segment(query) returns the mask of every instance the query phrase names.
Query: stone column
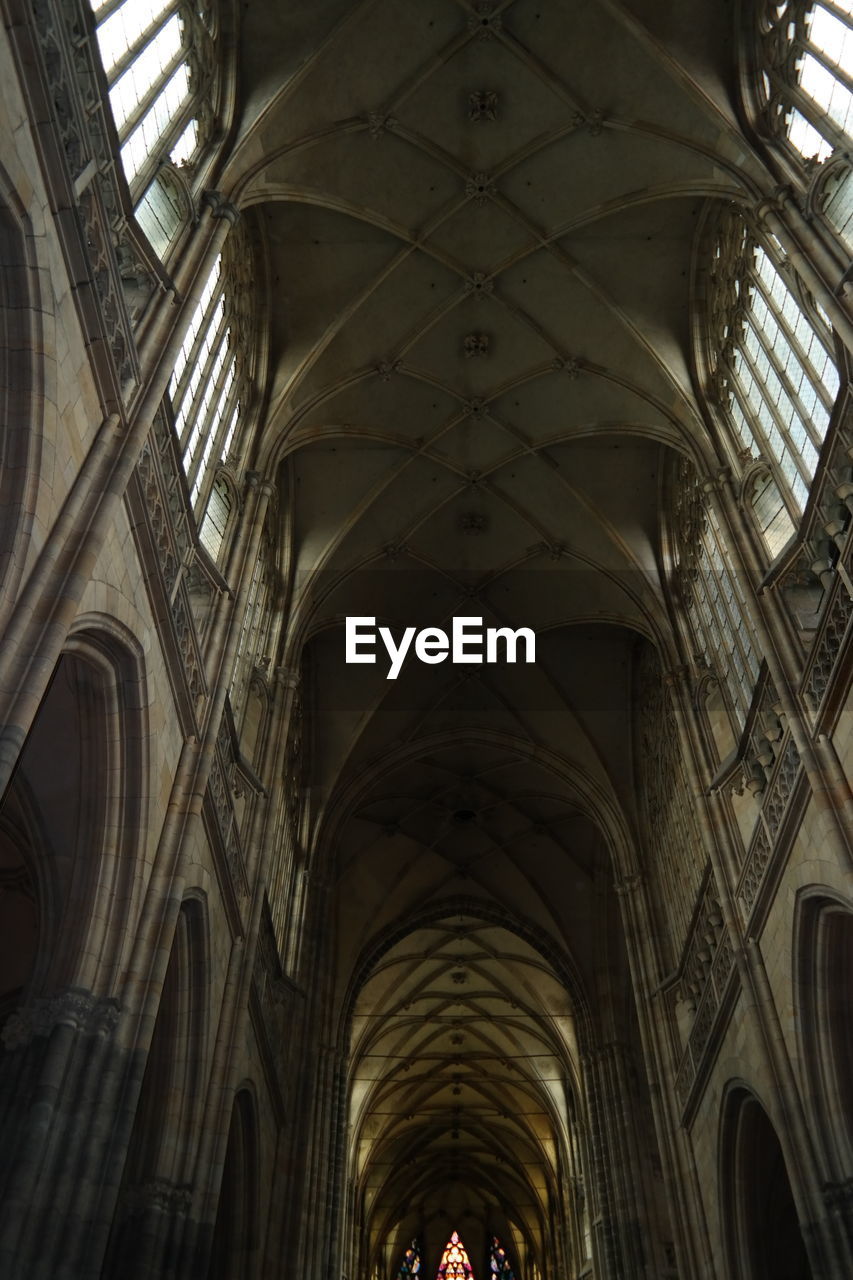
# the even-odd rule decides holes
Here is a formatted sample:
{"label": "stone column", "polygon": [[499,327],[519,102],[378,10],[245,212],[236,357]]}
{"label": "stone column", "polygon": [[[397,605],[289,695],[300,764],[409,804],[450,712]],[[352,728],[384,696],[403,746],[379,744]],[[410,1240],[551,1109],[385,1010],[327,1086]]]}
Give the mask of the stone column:
{"label": "stone column", "polygon": [[110,1116],[102,1110],[103,1091],[123,1068],[123,1053],[114,1036],[119,1020],[119,1003],[80,989],[68,989],[49,997],[36,999],[11,1016],[3,1028],[4,1050],[0,1063],[0,1101],[4,1138],[0,1156],[0,1274],[30,1280],[77,1280],[99,1274],[99,1266],[90,1270],[77,1265],[88,1244],[87,1238],[98,1193],[98,1179],[110,1133]]}
{"label": "stone column", "polygon": [[648,1238],[649,1226],[644,1193],[646,1175],[640,1157],[640,1146],[635,1121],[637,1112],[635,1090],[630,1074],[630,1052],[626,1045],[612,1041],[594,1047],[587,1055],[586,1072],[590,1087],[590,1100],[594,1097],[601,1155],[605,1164],[599,1175],[605,1183],[603,1201],[609,1206],[607,1215],[602,1214],[603,1241],[605,1246],[604,1276],[630,1280],[640,1280],[653,1273]]}
{"label": "stone column", "polygon": [[620,903],[648,1079],[652,1112],[671,1200],[668,1224],[685,1274],[714,1277],[713,1263],[693,1152],[682,1125],[675,1090],[679,1045],[673,1034],[673,1028],[659,997],[659,957],[653,953],[652,940],[655,936],[644,877],[637,873],[617,883],[615,887]]}

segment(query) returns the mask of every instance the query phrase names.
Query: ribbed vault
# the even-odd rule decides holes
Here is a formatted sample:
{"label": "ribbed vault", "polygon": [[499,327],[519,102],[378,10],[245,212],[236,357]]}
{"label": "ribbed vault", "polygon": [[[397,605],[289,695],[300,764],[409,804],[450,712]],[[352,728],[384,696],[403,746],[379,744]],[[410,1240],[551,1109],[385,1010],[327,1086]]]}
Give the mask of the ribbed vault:
{"label": "ribbed vault", "polygon": [[[537,950],[508,929],[467,915],[464,910],[413,932],[383,955],[359,994],[353,1022],[351,1117],[357,1186],[363,1200],[371,1261],[391,1264],[414,1235],[424,1242],[427,1269],[434,1272],[441,1248],[455,1226],[476,1249],[495,1231],[524,1256],[541,1257],[549,1207],[556,1197],[561,1151],[568,1149],[570,1094],[576,1073],[576,1045],[571,1003],[562,983]],[[471,1259],[477,1271],[483,1260],[475,1254]]]}
{"label": "ribbed vault", "polygon": [[[415,1233],[425,1234],[432,1269],[453,1226],[474,1252],[493,1228],[518,1250],[523,1278],[558,1264],[555,1222],[575,1214],[575,1266],[585,1254],[579,1235],[588,1159],[571,1135],[571,1106],[588,1137],[591,1121],[579,1088],[576,1038],[637,1049],[615,881],[636,871],[636,747],[631,735],[636,645],[650,639],[666,666],[683,660],[664,592],[660,546],[662,475],[673,452],[711,462],[717,450],[696,399],[696,240],[710,203],[754,200],[763,175],[734,121],[733,17],[709,0],[662,6],[643,0],[421,0],[327,0],[311,5],[247,6],[239,62],[247,111],[225,181],[262,234],[269,290],[271,387],[257,467],[276,473],[287,538],[282,594],[290,663],[301,672],[306,708],[306,858],[330,889],[325,958],[341,1046],[349,1055],[350,1252],[360,1276],[387,1275]],[[357,614],[393,628],[448,626],[455,615],[482,616],[486,626],[532,627],[538,633],[536,666],[406,666],[397,681],[385,680],[387,665],[345,666],[343,620]],[[536,936],[552,939],[563,968],[536,948]]]}

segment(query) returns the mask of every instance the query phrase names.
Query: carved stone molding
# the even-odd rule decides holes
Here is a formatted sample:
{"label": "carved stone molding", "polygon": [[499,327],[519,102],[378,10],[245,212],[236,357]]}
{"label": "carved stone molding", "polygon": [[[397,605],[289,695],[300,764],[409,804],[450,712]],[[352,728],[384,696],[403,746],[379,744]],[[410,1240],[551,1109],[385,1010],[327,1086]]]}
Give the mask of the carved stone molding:
{"label": "carved stone molding", "polygon": [[555,358],[552,362],[552,367],[555,372],[561,372],[566,374],[570,380],[575,380],[580,376],[581,366],[579,361],[576,357],[570,356],[561,356]]}
{"label": "carved stone molding", "polygon": [[465,291],[468,295],[477,297],[492,296],[494,289],[494,281],[481,272],[474,272],[465,280]]}
{"label": "carved stone molding", "polygon": [[84,989],[71,988],[51,996],[38,998],[23,1006],[9,1017],[2,1029],[2,1043],[8,1051],[27,1046],[34,1037],[47,1037],[60,1025],[68,1026],[87,1035],[109,1036],[117,1025],[120,1014],[120,1003],[113,997],[97,997]]}
{"label": "carved stone molding", "polygon": [[202,194],[202,203],[211,210],[211,215],[216,218],[224,218],[234,227],[240,218],[240,210],[225,198],[217,189],[207,189]]}
{"label": "carved stone molding", "polygon": [[497,115],[499,98],[497,92],[493,90],[478,90],[469,94],[468,105],[468,119],[475,122],[486,121],[496,121]]}
{"label": "carved stone molding", "polygon": [[[123,399],[136,385],[139,373],[127,283],[134,298],[134,311],[139,312],[153,293],[155,283],[150,263],[144,262],[129,228],[123,185],[104,123],[97,56],[89,35],[89,18],[82,0],[33,0],[33,26],[41,56],[47,99],[54,106],[50,125],[56,139],[59,164],[66,168],[64,181],[56,175],[57,185],[66,189],[54,192],[54,199],[72,205],[80,226],[82,251],[87,259],[91,283],[98,302],[98,317],[112,364],[110,376],[118,396]],[[88,342],[93,341],[92,318],[80,307],[81,321]]]}
{"label": "carved stone molding", "polygon": [[154,1209],[167,1214],[185,1214],[189,1211],[192,1201],[191,1189],[187,1186],[177,1185],[165,1178],[159,1177],[143,1183],[130,1186],[125,1193],[124,1202],[129,1214],[140,1214]]}
{"label": "carved stone molding", "polygon": [[485,532],[488,526],[488,519],[485,513],[477,511],[464,512],[460,519],[460,528],[463,533],[469,536],[476,536]]}
{"label": "carved stone molding", "polygon": [[473,7],[473,11],[468,21],[468,29],[477,39],[486,40],[494,38],[496,34],[502,30],[502,19],[497,10],[497,5],[489,0],[479,0]]}
{"label": "carved stone molding", "polygon": [[480,171],[470,175],[466,181],[465,190],[466,195],[473,200],[473,203],[479,206],[483,206],[496,195],[496,187],[494,181],[488,173]]}
{"label": "carved stone molding", "polygon": [[765,792],[759,821],[748,850],[738,886],[737,894],[746,916],[750,914],[760,891],[773,849],[774,842],[780,830],[785,813],[801,769],[800,755],[793,738],[789,738],[780,756],[770,785]]}
{"label": "carved stone molding", "polygon": [[477,358],[483,358],[489,355],[490,347],[490,338],[488,334],[480,333],[470,333],[464,337],[462,346],[463,354],[466,359]]}
{"label": "carved stone molding", "polygon": [[377,139],[387,132],[391,132],[396,126],[397,122],[394,117],[380,112],[368,112],[366,119],[369,133],[372,138]]}

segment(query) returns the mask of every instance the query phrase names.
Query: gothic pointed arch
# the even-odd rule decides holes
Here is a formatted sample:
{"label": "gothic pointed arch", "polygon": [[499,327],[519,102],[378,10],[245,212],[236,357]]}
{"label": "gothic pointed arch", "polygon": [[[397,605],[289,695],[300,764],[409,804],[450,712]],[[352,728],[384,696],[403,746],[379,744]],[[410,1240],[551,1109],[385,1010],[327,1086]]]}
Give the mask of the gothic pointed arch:
{"label": "gothic pointed arch", "polygon": [[798,902],[795,924],[794,979],[799,998],[800,1046],[809,1080],[803,1094],[810,1106],[816,1132],[829,1167],[831,1185],[838,1187],[847,1182],[853,1172],[853,1021],[850,1014],[850,992],[853,987],[853,904],[836,893],[814,885]]}
{"label": "gothic pointed arch", "polygon": [[443,1251],[436,1275],[436,1280],[474,1280],[474,1271],[466,1248],[457,1231],[454,1229]]}
{"label": "gothic pointed arch", "polygon": [[127,1145],[121,1189],[104,1271],[105,1277],[128,1278],[143,1274],[152,1261],[139,1251],[138,1241],[149,1233],[151,1219],[164,1212],[175,1219],[175,1234],[189,1209],[192,1172],[202,1104],[201,1084],[206,1058],[209,971],[206,904],[200,896],[191,895],[180,905],[150,1043],[146,1054],[138,1098],[134,1100],[133,1121]]}
{"label": "gothic pointed arch", "polygon": [[251,1091],[244,1087],[237,1092],[234,1100],[211,1248],[208,1280],[250,1280],[255,1273],[255,1262],[258,1245],[258,1140],[256,1108]]}
{"label": "gothic pointed arch", "polygon": [[729,1090],[724,1106],[720,1169],[720,1200],[728,1265],[733,1280],[812,1280],[814,1274],[810,1264],[786,1160],[778,1134],[765,1109],[753,1092],[738,1084]]}

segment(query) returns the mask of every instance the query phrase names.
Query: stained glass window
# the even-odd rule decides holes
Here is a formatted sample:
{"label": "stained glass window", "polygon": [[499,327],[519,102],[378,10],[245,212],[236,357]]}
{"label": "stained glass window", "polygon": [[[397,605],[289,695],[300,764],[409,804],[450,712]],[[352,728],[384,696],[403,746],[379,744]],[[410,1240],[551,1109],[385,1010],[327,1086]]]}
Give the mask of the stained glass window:
{"label": "stained glass window", "polygon": [[420,1243],[416,1237],[405,1252],[397,1273],[396,1280],[413,1280],[421,1275],[422,1257]]}
{"label": "stained glass window", "polygon": [[490,1248],[490,1280],[515,1280],[515,1276],[506,1251],[497,1236],[493,1236]]}
{"label": "stained glass window", "polygon": [[473,1271],[464,1245],[460,1239],[458,1233],[454,1230],[445,1248],[437,1274],[437,1280],[473,1280]]}

